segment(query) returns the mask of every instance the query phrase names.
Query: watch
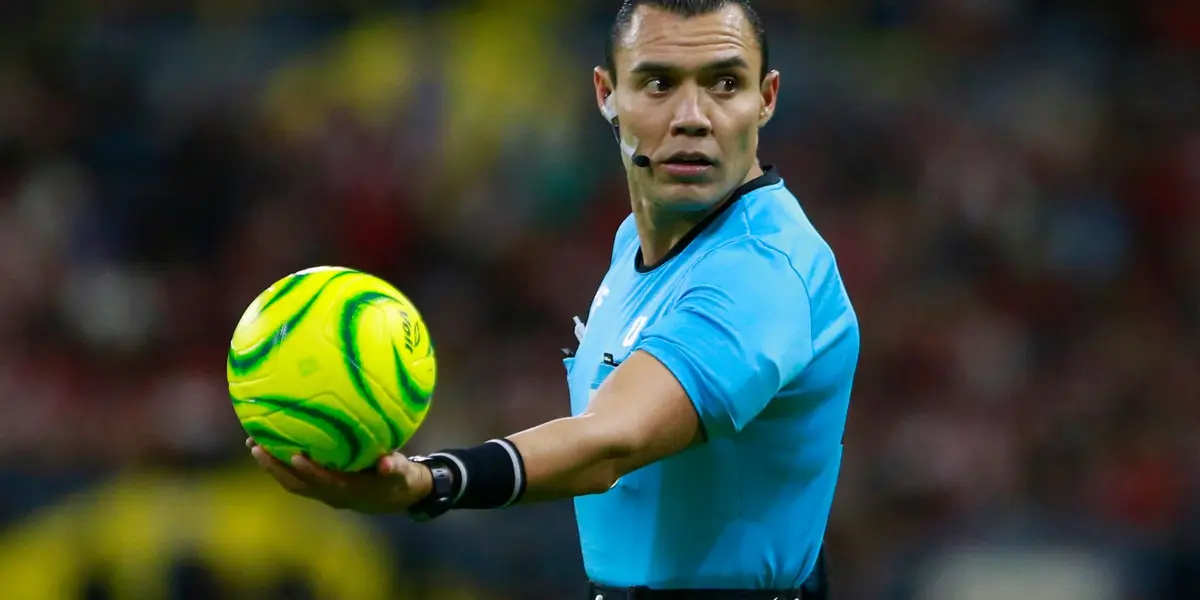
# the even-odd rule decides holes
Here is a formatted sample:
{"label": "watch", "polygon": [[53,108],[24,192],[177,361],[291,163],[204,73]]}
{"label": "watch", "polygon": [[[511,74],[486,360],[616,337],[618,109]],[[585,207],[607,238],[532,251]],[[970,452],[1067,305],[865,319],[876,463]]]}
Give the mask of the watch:
{"label": "watch", "polygon": [[409,517],[418,522],[426,522],[443,514],[451,509],[454,503],[454,474],[449,461],[441,457],[414,456],[409,458],[410,461],[423,465],[430,470],[432,482],[430,493],[407,510]]}

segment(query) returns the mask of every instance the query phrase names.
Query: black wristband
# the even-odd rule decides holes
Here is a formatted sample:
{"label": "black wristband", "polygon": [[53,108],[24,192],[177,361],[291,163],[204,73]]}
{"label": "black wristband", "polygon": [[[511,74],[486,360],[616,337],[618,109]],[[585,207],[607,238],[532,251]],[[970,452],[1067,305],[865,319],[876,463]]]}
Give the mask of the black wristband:
{"label": "black wristband", "polygon": [[468,449],[445,450],[429,455],[446,458],[456,466],[454,509],[487,509],[509,506],[519,501],[525,490],[525,471],[523,459],[515,445],[506,439],[495,439]]}

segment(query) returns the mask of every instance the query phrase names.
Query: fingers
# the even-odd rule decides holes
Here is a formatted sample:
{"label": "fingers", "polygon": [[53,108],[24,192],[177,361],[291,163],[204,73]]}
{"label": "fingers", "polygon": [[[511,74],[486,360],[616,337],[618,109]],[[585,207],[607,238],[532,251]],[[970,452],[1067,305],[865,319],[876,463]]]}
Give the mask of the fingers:
{"label": "fingers", "polygon": [[311,485],[300,477],[283,463],[271,455],[263,447],[254,446],[251,450],[252,455],[262,468],[274,478],[289,492],[306,497],[312,497],[313,490]]}
{"label": "fingers", "polygon": [[252,440],[246,440],[252,454],[261,467],[266,471],[288,492],[319,501],[331,507],[340,509],[351,508],[357,511],[373,513],[388,512],[411,505],[411,499],[406,500],[412,486],[411,481],[423,468],[397,453],[382,458],[377,464],[377,474],[345,473],[326,469],[311,459],[302,455],[293,456],[289,461],[280,461]]}
{"label": "fingers", "polygon": [[349,481],[345,476],[334,473],[318,465],[304,456],[298,455],[292,458],[291,463],[296,472],[303,478],[318,484],[337,489],[345,489],[348,485]]}

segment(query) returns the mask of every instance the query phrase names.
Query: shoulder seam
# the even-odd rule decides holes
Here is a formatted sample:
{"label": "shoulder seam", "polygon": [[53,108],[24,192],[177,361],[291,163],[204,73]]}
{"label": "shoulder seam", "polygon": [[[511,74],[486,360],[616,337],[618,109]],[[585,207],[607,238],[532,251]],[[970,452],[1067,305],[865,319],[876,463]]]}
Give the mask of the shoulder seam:
{"label": "shoulder seam", "polygon": [[[729,240],[702,253],[681,275],[681,280],[685,280],[698,265],[702,264],[705,258],[717,251],[732,245],[746,241],[766,249],[784,258],[789,268],[799,281],[804,289],[809,311],[810,349],[811,355],[815,357],[816,351],[815,347],[814,314],[814,308],[812,304],[812,293],[808,282],[801,274],[787,254],[778,248],[761,240],[750,233],[747,221],[747,232],[735,238]],[[747,218],[743,210],[742,217],[743,221]]]}
{"label": "shoulder seam", "polygon": [[812,298],[813,294],[808,282],[795,266],[790,256],[777,247],[766,242],[751,233],[751,226],[747,212],[743,210],[741,216],[747,232],[745,237],[751,240],[757,245],[767,249],[783,257],[794,274],[798,279],[804,289],[809,313],[809,328],[810,354],[814,359],[816,354],[815,341],[815,311]]}
{"label": "shoulder seam", "polygon": [[764,248],[784,258],[792,272],[797,278],[804,289],[809,313],[809,330],[810,356],[815,358],[816,352],[815,344],[814,313],[814,308],[812,302],[812,292],[808,282],[804,276],[800,273],[788,255],[778,248],[751,236],[750,238],[755,244]]}

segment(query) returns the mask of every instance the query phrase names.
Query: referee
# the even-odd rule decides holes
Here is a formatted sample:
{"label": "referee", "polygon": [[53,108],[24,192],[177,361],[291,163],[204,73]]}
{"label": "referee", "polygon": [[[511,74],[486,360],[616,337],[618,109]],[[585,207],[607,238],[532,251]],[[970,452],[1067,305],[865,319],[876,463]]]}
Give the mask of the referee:
{"label": "referee", "polygon": [[762,24],[747,0],[625,0],[612,29],[604,66],[593,70],[597,105],[614,130],[624,157],[632,211],[616,233],[611,263],[586,317],[575,330],[580,344],[565,360],[573,415],[470,448],[446,450],[423,457],[388,456],[373,473],[332,473],[298,456],[287,466],[248,442],[256,459],[289,491],[338,507],[368,512],[403,512],[423,521],[453,509],[487,509],[574,496],[585,568],[589,578],[589,599],[826,599],[822,545],[842,457],[842,439],[859,349],[859,326],[832,254],[774,168],[761,166],[757,158],[758,133],[776,110],[780,73],[768,68],[768,47]]}

